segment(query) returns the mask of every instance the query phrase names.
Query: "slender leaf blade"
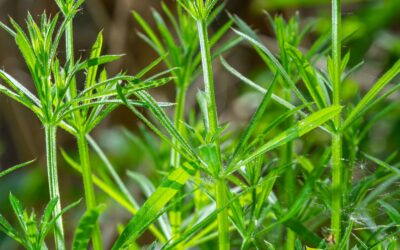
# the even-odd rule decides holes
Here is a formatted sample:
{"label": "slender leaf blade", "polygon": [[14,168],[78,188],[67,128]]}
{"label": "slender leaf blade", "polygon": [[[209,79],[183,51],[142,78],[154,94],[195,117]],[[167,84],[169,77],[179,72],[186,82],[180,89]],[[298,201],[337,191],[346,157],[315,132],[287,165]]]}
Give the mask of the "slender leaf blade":
{"label": "slender leaf blade", "polygon": [[175,196],[190,177],[194,175],[197,170],[196,164],[192,164],[187,162],[180,167],[176,169],[166,178],[152,195],[138,211],[134,218],[129,222],[118,239],[113,245],[112,250],[117,250],[126,248],[133,243],[135,239],[141,235],[160,215],[160,213],[167,203]]}

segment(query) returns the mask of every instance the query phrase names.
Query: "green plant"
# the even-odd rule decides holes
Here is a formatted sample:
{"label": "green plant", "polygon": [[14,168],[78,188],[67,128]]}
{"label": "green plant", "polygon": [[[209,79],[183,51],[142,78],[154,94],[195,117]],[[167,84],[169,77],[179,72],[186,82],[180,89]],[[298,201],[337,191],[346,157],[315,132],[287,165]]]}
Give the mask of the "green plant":
{"label": "green plant", "polygon": [[[193,154],[194,150],[190,146],[174,127],[162,110],[156,105],[150,105],[150,109],[160,123],[167,131],[174,138],[181,144],[179,151],[186,159],[191,161],[190,166],[183,163],[182,167],[172,172],[169,176],[146,202],[138,212],[136,217],[130,221],[125,229],[115,244],[113,249],[118,249],[122,247],[126,247],[134,241],[146,227],[162,214],[160,210],[176,193],[176,189],[168,186],[177,181],[182,186],[195,173],[193,165],[199,165],[199,167],[214,179],[218,181],[220,174],[223,178],[219,181],[218,185],[226,186],[224,178],[233,178],[232,173],[238,171],[240,166],[247,164],[252,165],[256,163],[252,162],[267,151],[274,149],[287,143],[298,137],[303,135],[311,129],[321,125],[335,115],[340,108],[322,110],[296,124],[288,130],[272,139],[253,153],[240,149],[246,145],[246,139],[239,144],[236,152],[241,152],[240,156],[235,154],[232,162],[224,172],[219,173],[222,169],[222,162],[218,163],[218,157],[216,157],[216,139],[222,132],[224,128],[215,128],[217,135],[208,135],[203,139],[200,154]],[[217,217],[224,223],[219,223],[219,228],[223,233],[220,237],[220,247],[225,248],[229,248],[229,242],[227,242],[229,236],[228,211],[223,216],[222,212],[228,209],[228,204],[235,203],[234,200],[230,201],[229,197],[232,197],[231,191],[225,187],[224,190],[214,188],[215,195],[213,199],[223,199],[226,203],[218,208]],[[265,111],[265,107],[272,95],[273,84],[266,95],[265,103],[263,102],[250,124],[248,129],[244,138],[248,137],[254,131],[254,124],[260,123],[260,115]],[[207,94],[200,94],[199,102],[201,107],[206,111],[202,113],[205,121],[205,127],[208,134],[211,127],[207,111],[207,106],[216,110],[215,104],[207,104]],[[211,81],[210,68],[211,70],[211,58],[206,55],[210,53],[203,41],[203,52],[204,66],[203,71],[210,74],[205,75],[205,81]],[[239,232],[251,242],[252,232],[247,235],[246,230],[240,226],[245,221],[236,221],[238,217],[233,216],[231,219],[235,221],[235,225]],[[177,148],[169,139],[164,137],[162,133],[148,120],[142,115],[144,122],[173,147]],[[156,104],[149,95],[139,92],[138,91],[137,96],[146,102]],[[200,228],[196,226],[206,226],[210,221],[208,218],[194,226],[192,230],[188,229],[191,235]],[[176,246],[187,240],[181,237],[171,245]],[[126,103],[134,113],[140,117],[140,113],[126,101]],[[240,213],[237,204],[232,210],[236,213]],[[266,190],[270,189],[272,183],[268,182],[265,186]],[[149,216],[145,219],[140,215],[146,212]],[[215,97],[214,93],[209,93],[209,98],[214,99]],[[221,166],[220,171],[211,166]],[[260,207],[264,199],[259,199],[262,201],[256,206]],[[262,197],[268,196],[268,191],[265,192]],[[164,194],[163,200],[160,198],[162,193]],[[215,119],[212,123],[218,123]],[[183,179],[175,179],[179,176]],[[212,213],[210,217],[217,215]],[[187,237],[186,232],[182,235]],[[200,40],[204,38],[200,35]],[[124,99],[123,94],[120,98]],[[239,217],[241,220],[245,218]]]}
{"label": "green plant", "polygon": [[1,178],[17,170],[33,163],[35,161],[33,160],[31,161],[30,161],[16,165],[9,168],[1,172],[0,173],[0,178]]}
{"label": "green plant", "polygon": [[47,205],[39,222],[38,223],[37,217],[34,211],[29,214],[23,207],[19,200],[10,193],[9,200],[14,212],[22,232],[18,232],[18,230],[13,228],[7,220],[0,214],[0,230],[20,244],[26,249],[34,250],[47,249],[45,245],[45,239],[48,233],[56,226],[57,220],[60,217],[69,210],[79,204],[79,201],[72,204],[63,209],[60,213],[54,214],[58,202],[58,198],[52,199]]}
{"label": "green plant", "polygon": [[[74,72],[67,74],[59,70],[59,62],[56,56],[57,49],[63,33],[69,21],[73,17],[83,1],[73,3],[71,11],[60,26],[56,32],[56,24],[58,20],[58,16],[51,19],[42,13],[40,27],[36,24],[31,15],[28,15],[27,23],[28,25],[28,36],[18,24],[11,19],[14,30],[2,24],[2,27],[13,36],[25,60],[27,66],[31,74],[37,92],[38,98],[34,95],[15,79],[2,70],[0,73],[1,78],[13,89],[2,88],[2,92],[8,96],[21,103],[34,112],[45,127],[46,150],[48,174],[49,191],[51,199],[57,198],[60,199],[58,183],[56,148],[56,130],[62,116],[60,113],[64,105],[70,105],[70,103],[65,103],[65,96],[70,82],[62,82],[59,80],[70,78]],[[61,216],[57,219],[56,234],[57,249],[64,249],[64,236]],[[61,211],[61,205],[58,201],[54,210],[54,214],[59,214]],[[86,62],[79,65],[76,70],[83,70]]]}
{"label": "green plant", "polygon": [[[132,76],[126,73],[109,76],[104,64],[120,59],[121,55],[102,55],[103,35],[99,33],[86,60],[75,60],[73,19],[84,1],[55,0],[63,16],[60,25],[57,16],[50,18],[44,13],[38,23],[28,14],[26,34],[11,18],[12,29],[1,22],[2,27],[14,37],[30,71],[37,94],[33,94],[22,84],[1,69],[0,76],[5,85],[0,85],[0,92],[23,104],[35,113],[45,128],[50,199],[39,224],[34,213],[28,214],[14,196],[10,195],[10,202],[22,230],[18,232],[0,215],[0,230],[28,249],[47,249],[45,238],[52,228],[56,228],[56,249],[65,249],[61,216],[76,203],[61,209],[57,181],[56,132],[59,127],[73,135],[77,142],[77,160],[71,150],[61,150],[65,162],[82,175],[86,208],[73,234],[72,249],[88,249],[91,241],[93,249],[102,249],[105,242],[112,242],[111,246],[104,246],[113,250],[142,248],[142,236],[146,231],[150,249],[209,249],[218,245],[218,249],[398,249],[397,239],[400,216],[397,210],[399,193],[394,187],[400,178],[398,155],[394,152],[381,159],[367,145],[369,132],[383,119],[397,111],[398,102],[386,98],[399,89],[400,84],[389,86],[400,72],[400,61],[395,62],[364,94],[347,94],[349,85],[358,83],[351,75],[363,65],[352,63],[350,52],[342,53],[352,35],[342,24],[341,1],[332,0],[332,14],[329,25],[323,31],[319,22],[311,22],[303,27],[298,14],[286,21],[282,16],[267,16],[275,36],[276,49],[235,14],[226,14],[228,21],[222,23],[225,5],[216,0],[177,0],[176,11],[161,3],[162,12],[152,11],[155,27],[136,11],[132,15],[142,30],[137,34],[159,55],[147,67]],[[90,135],[100,122],[119,106],[126,106],[143,124],[138,125],[138,134],[125,129],[115,129],[110,137],[116,150],[130,155],[120,160],[124,165],[123,169],[108,155],[107,146]],[[248,119],[236,124],[220,114],[218,86],[231,83],[217,80],[222,73],[218,63],[229,73],[245,84],[237,87],[245,101],[254,105]],[[115,239],[102,240],[99,218],[105,206],[97,204],[99,191],[130,213],[131,219],[124,225],[115,225],[119,233]],[[239,44],[249,46],[263,65],[258,75],[248,75],[233,66],[237,48]],[[147,90],[169,83],[174,82],[174,103],[158,102]],[[145,158],[146,173],[127,165],[133,157]],[[65,60],[57,58],[63,38],[65,43]],[[0,173],[1,178],[16,169],[31,163],[27,162]],[[194,98],[190,95],[196,82],[203,83]],[[373,169],[364,171],[363,161],[373,165]],[[151,75],[160,66],[165,68]],[[197,101],[190,107],[191,98]],[[311,39],[303,39],[311,33]]]}
{"label": "green plant", "polygon": [[[342,175],[343,171],[342,166],[342,135],[340,131],[342,120],[341,114],[338,114],[334,119],[335,132],[333,133],[332,140],[332,215],[331,229],[334,237],[334,241],[339,243],[341,240],[341,233],[342,201]],[[329,67],[332,84],[332,95],[333,105],[341,105],[341,80],[343,65],[342,67],[341,50],[341,5],[339,0],[332,0],[332,61]]]}
{"label": "green plant", "polygon": [[222,163],[219,134],[219,127],[216,102],[212,61],[210,44],[208,32],[208,27],[209,17],[217,1],[180,1],[181,6],[187,10],[189,14],[193,17],[196,23],[201,54],[204,85],[204,92],[199,95],[200,101],[204,108],[203,110],[205,118],[205,125],[207,132],[206,139],[207,156],[210,160],[207,165],[215,180],[215,190],[216,208],[221,210],[218,215],[219,245],[219,249],[229,249],[229,217],[226,203],[228,202],[226,181],[224,175],[224,171]]}
{"label": "green plant", "polygon": [[[170,22],[173,26],[179,43],[175,43],[173,34],[169,31],[166,23],[161,14],[153,9],[153,17],[156,22],[158,30],[161,35],[161,39],[156,35],[156,31],[152,30],[150,26],[138,13],[134,12],[134,17],[147,34],[139,33],[139,35],[145,41],[161,56],[168,51],[168,55],[163,60],[175,78],[174,81],[176,88],[176,96],[175,101],[176,105],[174,117],[174,124],[178,132],[185,138],[187,133],[184,123],[184,119],[186,99],[186,94],[189,88],[199,73],[202,57],[197,52],[199,48],[199,40],[196,30],[196,22],[186,13],[182,9],[180,5],[177,6],[178,19],[174,17],[170,9],[162,2],[162,7]],[[180,237],[181,225],[182,222],[179,202],[177,202],[175,209],[171,213],[170,219],[172,224],[172,238],[176,239]],[[233,21],[228,21],[212,37],[210,43],[212,47],[221,40],[231,26]],[[223,43],[219,50],[213,53],[212,57],[215,58],[219,55],[239,42],[240,39],[235,38]],[[171,165],[178,169],[181,161],[181,154],[172,147],[171,154]],[[210,13],[211,17],[207,21],[207,27],[211,24],[214,18],[220,13],[223,8],[221,7]],[[176,138],[172,138],[172,143],[177,144]]]}
{"label": "green plant", "polygon": [[[56,224],[57,219],[70,210],[78,205],[80,200],[65,207],[59,214],[53,215],[59,198],[52,199],[47,205],[39,222],[34,211],[29,214],[22,206],[21,202],[14,196],[10,194],[9,199],[16,217],[17,217],[21,231],[14,229],[8,221],[0,214],[0,230],[20,244],[26,249],[35,250],[47,249],[45,241],[47,235]],[[104,208],[104,206],[100,206],[93,209],[88,210],[82,217],[78,226],[76,229],[72,245],[72,249],[76,250],[81,249],[87,249],[92,232],[95,228],[96,222],[101,212]]]}
{"label": "green plant", "polygon": [[[379,97],[378,94],[399,72],[398,61],[389,71],[382,76],[372,88],[350,112],[346,118],[342,118],[341,112],[338,113],[332,124],[324,129],[332,134],[332,189],[331,187],[332,201],[331,205],[332,217],[331,227],[332,233],[332,240],[338,249],[344,245],[348,244],[349,232],[351,226],[347,228],[346,233],[341,229],[344,221],[342,217],[344,202],[348,205],[350,201],[344,198],[354,191],[348,183],[352,184],[352,168],[354,168],[354,159],[355,155],[351,156],[353,164],[344,170],[343,166],[343,138],[352,138],[349,140],[354,140],[353,135],[354,128],[349,129],[349,124],[353,124],[370,108],[380,102],[386,97],[395,91],[396,87]],[[357,65],[347,73],[344,73],[349,59],[349,53],[342,60],[341,53],[341,20],[340,1],[332,1],[332,59],[328,58],[328,66],[329,80],[324,76],[319,76],[320,73],[311,66],[307,58],[312,58],[313,54],[308,53],[306,57],[299,51],[287,42],[282,46],[289,51],[288,56],[293,63],[298,66],[299,76],[306,86],[313,101],[319,109],[326,107],[331,101],[333,106],[337,106],[342,105],[341,88],[343,79],[360,66]],[[280,55],[280,63],[268,49],[261,44],[255,33],[240,20],[236,18],[236,22],[242,31],[235,31],[246,40],[253,45],[257,52],[272,70],[276,70],[290,87],[290,88],[303,103],[307,105],[307,101],[295,85],[294,79],[298,79],[290,73],[289,69],[284,67],[286,55]],[[239,78],[249,85],[258,89],[262,89],[257,84],[246,78],[224,61],[223,62],[226,68]],[[293,108],[278,98],[274,99],[288,108]],[[350,144],[352,153],[356,154],[356,146]],[[326,93],[329,88],[332,92],[332,101]],[[310,51],[325,51],[314,46]],[[308,108],[311,112],[315,112],[313,107],[308,104]],[[320,81],[325,78],[324,82]]]}
{"label": "green plant", "polygon": [[[29,36],[25,34],[21,27],[11,19],[12,24],[15,31],[3,24],[0,25],[13,36],[20,50],[31,73],[39,98],[37,98],[15,79],[4,71],[0,71],[0,76],[12,89],[1,86],[1,92],[21,103],[34,112],[45,127],[46,150],[50,199],[59,198],[57,166],[56,138],[57,128],[59,126],[76,136],[81,159],[82,173],[84,181],[85,195],[88,210],[96,208],[95,195],[91,178],[92,174],[89,159],[88,145],[86,137],[95,126],[122,102],[113,98],[117,95],[116,84],[127,83],[127,93],[146,89],[167,83],[172,78],[156,79],[150,79],[143,82],[139,79],[140,75],[145,73],[153,67],[146,69],[136,77],[121,74],[108,79],[106,71],[102,71],[97,82],[98,66],[118,59],[122,56],[112,55],[101,56],[102,34],[99,35],[92,49],[91,55],[87,60],[74,62],[72,49],[67,45],[67,52],[66,65],[62,67],[57,56],[57,51],[62,37],[65,32],[67,44],[73,44],[71,33],[73,18],[84,1],[76,1],[62,2],[57,2],[65,17],[58,30],[56,27],[58,15],[51,19],[42,13],[40,27],[29,14],[27,20]],[[58,249],[64,249],[63,229],[61,216],[58,216],[56,239]],[[78,73],[87,70],[87,75],[84,90],[78,93],[75,79]],[[100,231],[98,225],[94,231],[94,249],[102,249]],[[59,214],[61,210],[61,205],[59,201],[53,213]],[[139,102],[132,102],[136,105],[145,106]]]}

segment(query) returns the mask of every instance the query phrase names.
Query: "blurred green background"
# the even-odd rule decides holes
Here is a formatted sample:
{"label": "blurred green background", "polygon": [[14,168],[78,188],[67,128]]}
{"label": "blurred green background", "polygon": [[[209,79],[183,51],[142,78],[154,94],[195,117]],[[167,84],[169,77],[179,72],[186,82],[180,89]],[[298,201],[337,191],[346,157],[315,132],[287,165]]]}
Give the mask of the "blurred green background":
{"label": "blurred green background", "polygon": [[[357,99],[359,93],[364,92],[392,62],[400,57],[400,0],[348,0],[343,2],[344,31],[347,36],[344,49],[351,52],[352,66],[365,59],[365,64],[346,82],[344,96],[349,100]],[[36,158],[37,162],[0,180],[0,212],[11,218],[7,196],[11,190],[26,206],[42,210],[47,200],[47,193],[43,133],[43,129],[37,119],[29,112],[4,96],[0,96],[0,169],[3,170],[15,164]],[[105,54],[125,54],[123,59],[107,67],[111,75],[122,70],[134,74],[157,56],[135,33],[139,27],[134,21],[130,11],[135,10],[150,20],[152,8],[160,9],[160,0],[86,0],[84,7],[75,20],[75,37],[77,57],[85,57],[98,32],[103,29],[106,45]],[[152,140],[144,141],[150,135],[144,134],[133,115],[121,107],[96,129],[93,134],[103,147],[114,164],[123,176],[127,169],[138,171],[152,178],[159,178],[154,167],[168,157],[168,149],[157,148],[159,145],[152,145]],[[227,11],[238,15],[264,36],[265,42],[272,50],[276,49],[274,37],[264,11],[268,11],[271,15],[280,14],[287,18],[299,13],[303,27],[310,22],[316,23],[302,46],[306,49],[309,43],[330,28],[330,1],[322,0],[226,0]],[[255,107],[254,98],[259,96],[241,84],[216,63],[216,76],[218,104],[222,120],[231,122],[233,127],[239,126],[247,121]],[[400,109],[398,105],[389,111],[387,116],[371,129],[365,145],[366,149],[375,155],[385,157],[398,150],[400,138]],[[23,23],[28,10],[35,17],[44,10],[48,13],[56,14],[57,9],[52,0],[0,0],[0,20],[8,24],[8,16],[12,17],[19,23]],[[0,31],[0,66],[31,88],[31,81],[20,55],[11,37],[4,31]],[[224,56],[239,70],[261,83],[265,77],[265,68],[248,47],[240,45]],[[71,202],[80,198],[83,191],[80,176],[66,164],[59,155],[62,200]],[[173,101],[174,96],[173,86],[166,86],[151,92],[159,100]],[[75,142],[72,137],[60,131],[59,136],[60,147],[74,155]],[[124,218],[129,215],[111,202],[109,206],[116,208],[107,210],[105,220],[113,221],[117,218]],[[66,228],[73,228],[80,211],[68,213],[66,221]],[[201,86],[200,81],[191,88],[189,105],[195,105],[194,95]],[[9,241],[0,234],[0,249],[12,249]],[[224,12],[213,25],[222,25],[228,17]],[[104,231],[109,240],[115,231],[111,226]],[[399,93],[394,93],[389,103],[399,99]],[[134,136],[127,136],[123,128],[134,132]],[[359,170],[365,171],[365,163],[359,162]],[[175,5],[175,0],[164,0],[171,6]],[[130,187],[135,191],[135,185],[131,182]],[[94,157],[94,161],[100,165],[100,161]],[[159,152],[155,157],[151,152]],[[103,202],[107,202],[107,198],[103,197]]]}

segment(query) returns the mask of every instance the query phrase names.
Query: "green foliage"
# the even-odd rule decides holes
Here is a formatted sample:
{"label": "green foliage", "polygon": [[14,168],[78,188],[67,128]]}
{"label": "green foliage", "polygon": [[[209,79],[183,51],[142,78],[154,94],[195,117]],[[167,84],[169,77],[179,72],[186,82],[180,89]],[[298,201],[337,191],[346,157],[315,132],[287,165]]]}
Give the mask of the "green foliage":
{"label": "green foliage", "polygon": [[58,198],[52,199],[47,205],[39,221],[34,211],[28,213],[23,207],[20,201],[10,193],[9,200],[15,215],[19,224],[20,230],[13,228],[7,220],[0,214],[0,230],[19,243],[26,249],[37,250],[47,249],[45,242],[46,237],[51,230],[55,225],[58,217],[60,217],[71,209],[78,205],[80,201],[74,203],[64,208],[60,213],[53,216],[56,206],[58,202]]}
{"label": "green foliage", "polygon": [[80,250],[87,249],[88,247],[92,232],[93,232],[96,226],[96,223],[100,215],[100,213],[106,208],[103,206],[99,206],[95,208],[87,210],[85,213],[82,217],[76,230],[75,231],[73,240],[72,245],[72,249],[75,250]]}
{"label": "green foliage", "polygon": [[165,205],[176,195],[179,190],[196,171],[192,163],[184,163],[182,167],[175,170],[164,180],[153,194],[149,198],[146,202],[138,211],[135,216],[127,225],[111,249],[124,249],[128,247],[155,219],[162,214],[162,211]]}
{"label": "green foliage", "polygon": [[204,0],[206,1],[200,0],[178,0],[179,4],[184,8],[185,8],[190,15],[192,15],[193,18],[197,20],[207,20],[207,19],[215,6],[218,2],[218,0]]}
{"label": "green foliage", "polygon": [[0,178],[1,178],[17,170],[33,163],[36,160],[32,160],[30,161],[16,165],[7,169],[7,170],[0,172]]}
{"label": "green foliage", "polygon": [[[364,94],[360,92],[358,98],[344,98],[347,84],[354,84],[353,74],[362,64],[352,64],[353,55],[341,53],[348,34],[343,31],[341,1],[333,0],[330,28],[304,47],[304,37],[318,26],[317,21],[303,27],[298,14],[286,21],[282,16],[271,17],[267,14],[276,39],[277,51],[238,16],[228,14],[228,21],[217,25],[215,31],[213,23],[224,13],[225,5],[216,0],[178,0],[176,11],[161,3],[161,11],[152,10],[154,25],[134,10],[133,16],[141,30],[138,34],[159,56],[133,76],[122,72],[111,77],[105,68],[107,64],[120,59],[122,55],[103,55],[103,34],[99,32],[86,59],[74,60],[73,19],[85,1],[55,0],[62,14],[51,17],[43,13],[38,22],[28,13],[26,31],[11,18],[10,27],[0,22],[1,27],[14,38],[33,80],[35,93],[4,70],[0,70],[0,92],[25,106],[36,115],[44,126],[50,200],[39,221],[34,212],[28,213],[14,196],[10,195],[10,202],[20,229],[15,228],[0,215],[0,230],[27,249],[46,249],[46,236],[54,228],[57,249],[64,249],[66,244],[61,216],[78,203],[62,208],[58,187],[56,130],[61,127],[77,139],[77,156],[70,152],[61,151],[65,161],[82,176],[86,209],[76,228],[71,249],[103,249],[103,242],[99,218],[106,207],[97,203],[100,193],[130,213],[131,219],[125,224],[118,225],[119,232],[110,249],[139,249],[142,235],[152,233],[150,249],[206,249],[217,246],[222,249],[398,249],[399,218],[397,191],[392,188],[400,178],[396,151],[385,159],[364,145],[369,133],[380,120],[395,111],[399,103],[386,98],[399,89],[398,84],[388,88],[400,73],[400,61],[395,62]],[[258,97],[250,100],[253,107],[247,122],[236,124],[221,117],[216,86],[225,82],[217,82],[218,62],[232,75],[245,84],[243,89]],[[123,160],[123,173],[118,163],[90,133],[119,106],[124,106],[142,121],[136,135],[125,129],[118,135],[132,143],[116,147],[115,151],[129,152],[130,156]],[[263,64],[261,79],[242,73],[229,63],[236,48],[242,42],[253,50]],[[173,82],[176,100],[172,103],[157,101],[148,90]],[[130,167],[132,157],[147,158],[146,174]],[[191,88],[199,78],[202,85],[196,93],[197,107],[187,105]],[[1,178],[33,161],[12,167],[1,174]],[[373,171],[363,171],[363,161],[374,165]],[[159,67],[166,68],[151,75]],[[382,211],[377,218],[375,210]],[[388,103],[384,109],[375,110]]]}

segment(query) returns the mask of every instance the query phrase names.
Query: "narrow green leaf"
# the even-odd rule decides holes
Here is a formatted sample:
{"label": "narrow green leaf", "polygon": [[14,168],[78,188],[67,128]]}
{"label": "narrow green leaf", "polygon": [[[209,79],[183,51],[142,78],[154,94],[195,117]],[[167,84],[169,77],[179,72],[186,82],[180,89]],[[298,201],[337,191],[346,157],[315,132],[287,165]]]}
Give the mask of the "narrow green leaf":
{"label": "narrow green leaf", "polygon": [[400,212],[394,207],[388,203],[381,200],[378,200],[379,204],[383,207],[387,215],[389,216],[393,223],[397,224],[395,225],[400,225]]}
{"label": "narrow green leaf", "polygon": [[[128,171],[127,173],[128,177],[129,177],[139,184],[140,187],[144,194],[145,194],[146,198],[150,197],[154,193],[156,189],[149,179],[142,175],[134,172],[132,171]],[[158,218],[159,223],[164,233],[167,237],[168,238],[170,238],[171,234],[171,226],[165,214]]]}
{"label": "narrow green leaf", "polygon": [[172,122],[164,111],[158,106],[156,101],[145,91],[141,91],[135,93],[139,98],[147,103],[150,109],[154,115],[160,122],[170,134],[173,137],[179,142],[180,146],[177,150],[187,157],[191,157],[187,160],[197,160],[198,162],[202,162],[203,167],[207,165],[201,161],[197,156],[194,150],[175,128]]}
{"label": "narrow green leaf", "polygon": [[12,19],[10,19],[11,22],[16,32],[15,41],[21,53],[24,58],[27,65],[32,75],[34,75],[36,62],[37,58],[36,57],[33,49],[28,38],[21,27]]}
{"label": "narrow green leaf", "polygon": [[347,118],[343,124],[342,129],[344,129],[349,126],[357,119],[368,110],[369,106],[383,89],[388,83],[400,73],[400,60],[398,60],[375,84],[361,100],[352,111]]}
{"label": "narrow green leaf", "polygon": [[62,217],[65,213],[77,206],[78,206],[81,201],[81,199],[63,208],[60,213],[53,217],[49,222],[46,227],[43,227],[43,234],[47,235],[49,231],[53,228],[56,223],[58,219],[58,218]]}
{"label": "narrow green leaf", "polygon": [[162,210],[165,206],[179,191],[192,175],[193,176],[197,170],[196,164],[186,162],[180,167],[174,170],[169,176],[165,178],[157,189],[138,211],[136,215],[127,225],[120,236],[114,244],[111,250],[117,250],[126,248],[130,245],[161,215]]}
{"label": "narrow green leaf", "polygon": [[88,68],[93,67],[109,63],[120,59],[123,55],[102,55],[104,56],[94,57],[96,58],[91,58],[79,64],[77,70],[80,71],[86,69],[90,69]]}
{"label": "narrow green leaf", "polygon": [[89,242],[91,238],[92,233],[94,230],[96,226],[96,224],[100,215],[105,208],[105,205],[100,205],[95,208],[86,211],[82,218],[81,218],[77,228],[75,231],[72,244],[72,250],[84,250],[88,249]]}
{"label": "narrow green leaf", "polygon": [[[101,31],[98,35],[96,40],[91,50],[90,59],[92,59],[97,58],[101,56],[101,52],[103,43],[103,37]],[[86,84],[85,89],[94,85],[95,83],[98,69],[98,65],[93,65],[95,66],[89,67],[87,74],[86,80]]]}
{"label": "narrow green leaf", "polygon": [[253,153],[249,156],[242,160],[239,164],[244,165],[255,159],[257,157],[269,151],[285,144],[295,139],[300,137],[330,120],[342,110],[342,107],[338,106],[332,106],[316,112],[310,115],[304,119],[298,122],[292,127],[272,139],[267,143],[260,147]]}
{"label": "narrow green leaf", "polygon": [[258,194],[254,212],[254,218],[259,218],[266,202],[268,198],[271,193],[276,181],[276,180],[279,176],[284,168],[285,167],[279,167],[281,168],[276,168],[272,169],[264,179],[265,179],[262,184],[260,189],[260,193]]}
{"label": "narrow green leaf", "polygon": [[268,89],[267,93],[264,96],[262,101],[253,115],[249,123],[241,137],[237,146],[232,156],[232,162],[235,162],[236,159],[247,145],[250,138],[253,134],[258,124],[261,120],[268,106],[270,101],[277,82],[278,82],[276,77],[271,84]]}
{"label": "narrow green leaf", "polygon": [[0,27],[4,29],[6,31],[13,37],[15,38],[16,34],[13,30],[2,22],[0,22]]}
{"label": "narrow green leaf", "polygon": [[306,99],[302,94],[297,87],[294,82],[286,71],[276,58],[268,48],[261,44],[261,43],[250,36],[239,31],[234,29],[235,34],[236,33],[265,54],[272,63],[272,64],[274,68],[281,76],[285,82],[289,85],[291,89],[300,100],[304,104],[309,102]]}
{"label": "narrow green leaf", "polygon": [[[168,83],[174,79],[173,77],[168,77],[164,78],[155,80],[151,80],[146,82],[137,83],[137,79],[132,80],[132,82],[128,82],[128,86],[125,87],[126,93],[124,93],[128,96],[140,91],[158,87],[162,86]],[[114,89],[107,91],[103,91],[99,93],[93,94],[88,97],[80,97],[73,100],[73,102],[78,102],[90,100],[99,99],[107,97],[115,97],[118,95],[118,91]],[[105,84],[104,81],[101,85]],[[97,84],[94,86],[98,86]],[[105,81],[108,82],[110,81]]]}
{"label": "narrow green leaf", "polygon": [[25,234],[27,234],[28,228],[26,221],[24,217],[24,209],[21,203],[15,196],[10,193],[9,196],[10,203],[17,218],[19,223]]}
{"label": "narrow green leaf", "polygon": [[[230,65],[225,59],[221,57],[221,62],[222,64],[231,74],[235,76],[244,83],[248,85],[252,88],[260,92],[266,94],[267,90],[243,75]],[[272,99],[284,107],[290,110],[296,109],[296,106],[286,101],[282,98],[274,94],[272,94]],[[300,110],[298,112],[304,116],[305,114]]]}
{"label": "narrow green leaf", "polygon": [[153,61],[139,72],[134,76],[137,77],[139,79],[141,78],[157,66],[168,56],[168,53],[166,53],[161,55],[157,58],[157,59]]}
{"label": "narrow green leaf", "polygon": [[16,91],[20,94],[24,95],[25,96],[33,103],[39,106],[40,108],[40,102],[35,95],[34,95],[26,88],[14,78],[10,75],[4,71],[0,69],[0,78],[2,79],[8,84]]}
{"label": "narrow green leaf", "polygon": [[4,217],[0,214],[0,230],[11,238],[15,240],[26,247],[27,247],[21,238],[19,234]]}
{"label": "narrow green leaf", "polygon": [[302,78],[312,98],[317,105],[319,109],[325,108],[330,102],[326,90],[323,89],[323,84],[319,80],[316,72],[310,63],[302,53],[296,48],[287,44],[286,47],[288,50],[289,54],[293,60],[296,64]]}
{"label": "narrow green leaf", "polygon": [[147,34],[150,40],[154,45],[154,49],[161,55],[166,53],[166,49],[165,49],[155,33],[150,26],[137,12],[133,11],[132,14],[135,19]]}
{"label": "narrow green leaf", "polygon": [[366,153],[363,153],[364,156],[368,159],[375,163],[379,166],[383,167],[396,174],[400,176],[400,169],[399,169],[396,167],[392,166],[381,160]]}
{"label": "narrow green leaf", "polygon": [[10,174],[10,173],[15,171],[16,170],[31,164],[36,161],[34,160],[29,161],[24,163],[19,164],[8,169],[2,172],[0,172],[0,178],[6,176],[4,175]]}
{"label": "narrow green leaf", "polygon": [[[135,215],[137,211],[138,206],[136,201],[129,192],[127,188],[117,174],[113,168],[114,168],[102,150],[90,136],[87,136],[89,142],[93,148],[98,154],[109,170],[112,176],[116,182],[120,190],[120,191],[115,189],[107,183],[106,183],[95,175],[92,175],[93,182],[96,186],[120,205],[132,214]],[[70,166],[79,172],[82,172],[80,165],[76,162],[63,150],[61,152],[64,158]],[[150,226],[149,228],[158,239],[162,242],[166,242],[165,236],[154,226]]]}
{"label": "narrow green leaf", "polygon": [[50,200],[45,209],[43,214],[39,225],[39,229],[41,233],[41,239],[39,240],[44,240],[45,234],[43,233],[47,227],[52,217],[54,211],[59,199],[57,197],[51,200]]}
{"label": "narrow green leaf", "polygon": [[40,239],[39,230],[38,232],[37,224],[37,220],[36,215],[34,211],[33,210],[29,216],[27,215],[29,214],[25,213],[25,218],[27,225],[27,233],[26,237],[31,246],[36,247],[41,247],[39,239]]}

